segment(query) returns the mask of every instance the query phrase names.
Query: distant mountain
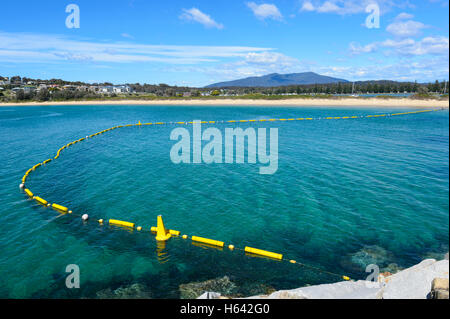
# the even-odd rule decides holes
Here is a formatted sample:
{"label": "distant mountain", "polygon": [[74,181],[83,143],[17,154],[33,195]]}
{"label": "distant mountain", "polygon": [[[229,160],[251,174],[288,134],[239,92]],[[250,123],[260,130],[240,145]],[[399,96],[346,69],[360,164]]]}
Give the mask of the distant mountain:
{"label": "distant mountain", "polygon": [[306,72],[302,73],[282,74],[275,73],[263,76],[255,77],[250,77],[242,79],[224,82],[216,83],[206,86],[206,88],[229,87],[272,87],[294,85],[323,84],[343,82],[348,82],[347,80],[325,76],[312,72]]}

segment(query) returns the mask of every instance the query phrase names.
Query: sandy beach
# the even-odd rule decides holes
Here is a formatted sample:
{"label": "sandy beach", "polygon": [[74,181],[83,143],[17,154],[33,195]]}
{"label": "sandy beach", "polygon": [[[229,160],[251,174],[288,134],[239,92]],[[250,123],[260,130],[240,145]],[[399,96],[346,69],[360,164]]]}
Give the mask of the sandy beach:
{"label": "sandy beach", "polygon": [[293,107],[308,107],[315,106],[338,107],[385,107],[408,108],[449,108],[449,100],[419,100],[403,98],[384,99],[376,98],[344,98],[342,99],[296,99],[274,100],[267,100],[261,99],[257,100],[243,99],[201,99],[167,100],[138,100],[82,101],[54,102],[46,102],[8,103],[0,103],[0,107],[23,106],[37,106],[60,105],[147,105],[151,106],[162,105],[174,106],[179,105],[212,106],[257,106],[280,107],[290,106]]}

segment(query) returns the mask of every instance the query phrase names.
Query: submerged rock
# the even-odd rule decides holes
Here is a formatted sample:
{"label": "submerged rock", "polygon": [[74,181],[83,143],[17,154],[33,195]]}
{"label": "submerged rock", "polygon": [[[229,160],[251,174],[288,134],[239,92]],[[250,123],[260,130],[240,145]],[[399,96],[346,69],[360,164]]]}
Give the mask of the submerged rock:
{"label": "submerged rock", "polygon": [[197,298],[206,292],[214,292],[218,293],[222,295],[229,295],[233,294],[236,290],[236,285],[230,280],[228,276],[223,277],[209,280],[201,282],[196,282],[179,285],[180,299],[193,299]]}
{"label": "submerged rock", "polygon": [[[364,272],[367,266],[373,264],[377,265],[380,269],[386,266],[393,258],[393,254],[379,246],[374,245],[370,246],[366,246],[360,250],[353,254],[348,255],[342,259],[341,264],[344,268],[357,272]],[[392,272],[391,270],[387,269],[382,271],[387,271]],[[390,265],[395,265],[394,263]]]}
{"label": "submerged rock", "polygon": [[151,292],[144,285],[137,283],[131,285],[127,286],[123,286],[113,290],[109,288],[97,292],[97,298],[102,299],[151,299]]}

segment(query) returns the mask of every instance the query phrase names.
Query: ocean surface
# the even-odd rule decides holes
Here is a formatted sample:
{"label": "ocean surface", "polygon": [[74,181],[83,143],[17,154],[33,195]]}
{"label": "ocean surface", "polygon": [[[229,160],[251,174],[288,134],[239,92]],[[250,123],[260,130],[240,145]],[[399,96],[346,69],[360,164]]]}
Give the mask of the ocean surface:
{"label": "ocean surface", "polygon": [[[170,159],[170,149],[176,143],[169,138],[172,130],[180,125],[129,127],[115,130],[77,144],[62,152],[60,158],[46,165],[30,175],[26,186],[40,197],[70,207],[74,215],[62,215],[29,199],[19,188],[21,177],[32,166],[54,156],[60,147],[72,141],[113,126],[141,122],[171,121],[257,119],[363,115],[399,111],[390,109],[255,107],[31,106],[29,107],[0,107],[0,253],[0,298],[71,298],[126,297],[179,298],[184,296],[183,284],[228,277],[232,285],[223,280],[226,292],[238,296],[254,295],[276,289],[290,289],[302,286],[340,281],[340,274],[356,279],[366,279],[365,267],[376,263],[382,271],[392,271],[411,266],[426,258],[441,258],[449,249],[449,110],[384,118],[223,124],[214,124],[221,132],[227,127],[255,127],[278,128],[279,144],[278,171],[272,175],[259,175],[260,164],[174,164]],[[156,217],[162,214],[167,228],[178,230],[183,234],[212,238],[242,248],[246,245],[279,253],[307,266],[248,256],[239,250],[231,251],[193,245],[190,239],[172,238],[165,245],[157,244],[153,235],[97,223],[98,219],[117,219],[134,222],[146,229],[156,225]],[[66,289],[66,267],[69,263],[80,266],[80,289]],[[82,222],[79,214],[89,214],[89,222]]]}

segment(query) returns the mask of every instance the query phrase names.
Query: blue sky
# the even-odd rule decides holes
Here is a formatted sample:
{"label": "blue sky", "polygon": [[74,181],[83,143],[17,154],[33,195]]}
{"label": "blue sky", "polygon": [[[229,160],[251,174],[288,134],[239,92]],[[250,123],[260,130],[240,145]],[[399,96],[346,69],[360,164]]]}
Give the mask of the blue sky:
{"label": "blue sky", "polygon": [[[271,73],[289,73],[310,71],[351,80],[381,79],[429,81],[449,79],[449,15],[448,0],[309,0],[247,1],[234,0],[160,1],[136,0],[110,1],[103,0],[41,1],[22,0],[19,7],[14,1],[3,1],[0,12],[0,76],[19,75],[41,79],[60,78],[73,81],[127,83],[165,83],[173,85],[203,86],[215,82]],[[68,28],[66,8],[68,4],[76,4],[80,11],[80,28]],[[374,4],[380,9],[379,27],[367,28],[366,18],[375,11],[366,12],[367,7]]]}

